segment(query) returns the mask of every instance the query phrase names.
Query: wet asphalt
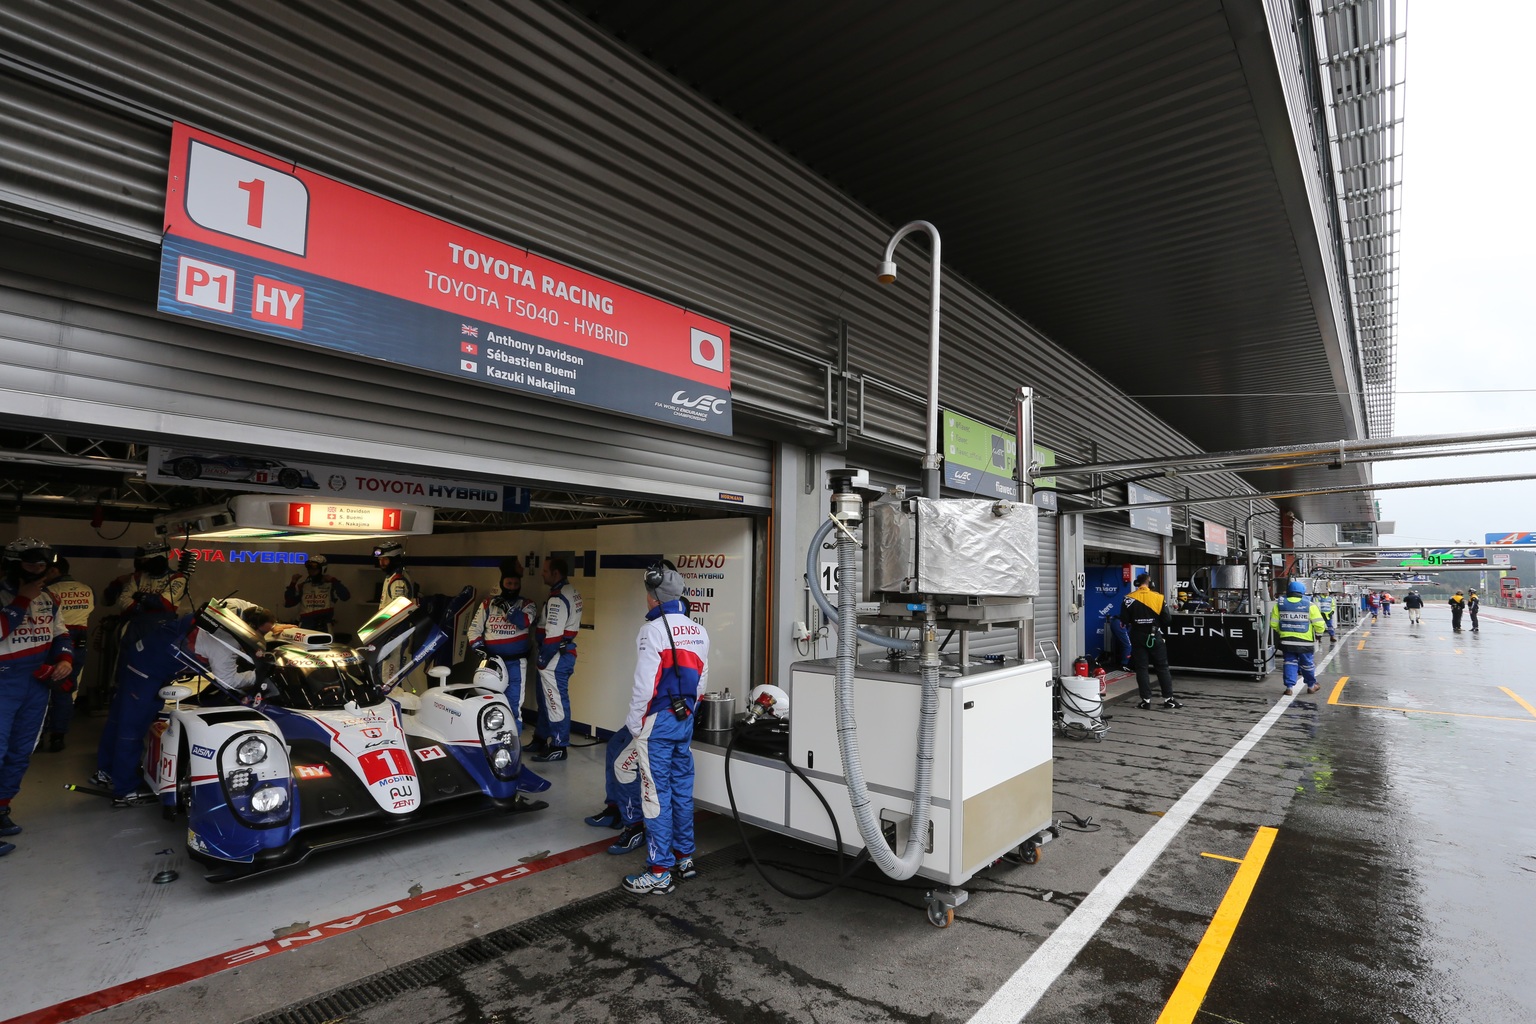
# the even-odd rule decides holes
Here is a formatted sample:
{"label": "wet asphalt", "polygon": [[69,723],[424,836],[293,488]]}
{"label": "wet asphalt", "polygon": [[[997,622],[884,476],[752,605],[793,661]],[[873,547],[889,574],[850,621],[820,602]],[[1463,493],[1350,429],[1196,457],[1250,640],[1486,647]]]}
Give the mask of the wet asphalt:
{"label": "wet asphalt", "polygon": [[[1195,1020],[1218,1022],[1511,1022],[1536,1020],[1536,798],[1536,713],[1519,702],[1536,705],[1536,615],[1489,610],[1478,634],[1454,634],[1438,619],[1414,628],[1401,613],[1347,636],[1323,674],[1319,694],[1298,696],[1183,828],[1026,1016],[1030,1022],[1157,1021],[1237,871],[1260,826],[1274,827],[1277,837]],[[1279,671],[1260,682],[1203,675],[1177,679],[1182,711],[1139,711],[1131,698],[1109,707],[1111,731],[1102,743],[1057,739],[1055,806],[1067,829],[1033,864],[1001,863],[968,883],[970,897],[947,930],[926,923],[922,882],[894,883],[867,867],[829,897],[792,901],[764,884],[729,820],[704,824],[701,876],[667,896],[631,897],[612,889],[613,863],[587,861],[541,875],[542,894],[501,889],[438,909],[480,936],[457,967],[401,966],[442,946],[443,923],[421,913],[358,933],[374,954],[390,944],[392,994],[346,988],[343,1001],[305,1009],[306,996],[282,1016],[241,1014],[227,974],[203,982],[194,1003],[198,1020],[281,1019],[410,1024],[513,1021],[964,1022],[972,1017],[1155,824],[1280,699]],[[824,852],[751,829],[752,848],[780,884],[805,889],[831,879],[837,866]],[[282,977],[286,996],[317,991],[297,956],[266,962],[244,985]],[[99,1015],[104,1021],[163,1019],[178,1008],[170,993],[150,1004],[129,1004]],[[328,979],[350,953],[338,938],[303,954],[329,957]]]}

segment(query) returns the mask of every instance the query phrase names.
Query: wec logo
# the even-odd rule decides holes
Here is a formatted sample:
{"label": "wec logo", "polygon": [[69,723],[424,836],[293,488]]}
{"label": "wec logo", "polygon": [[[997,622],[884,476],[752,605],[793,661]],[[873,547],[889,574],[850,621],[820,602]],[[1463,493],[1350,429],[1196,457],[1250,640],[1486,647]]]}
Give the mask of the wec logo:
{"label": "wec logo", "polygon": [[677,390],[671,398],[672,403],[691,409],[695,409],[721,415],[728,400],[707,393],[696,398],[688,398],[683,390]]}

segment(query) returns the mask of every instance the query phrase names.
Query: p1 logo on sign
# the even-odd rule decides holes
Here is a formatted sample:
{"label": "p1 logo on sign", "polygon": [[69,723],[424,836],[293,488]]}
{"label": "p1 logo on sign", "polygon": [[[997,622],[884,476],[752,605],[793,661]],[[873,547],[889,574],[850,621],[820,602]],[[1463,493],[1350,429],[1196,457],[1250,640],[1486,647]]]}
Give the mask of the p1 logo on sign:
{"label": "p1 logo on sign", "polygon": [[233,312],[236,276],[235,269],[187,257],[180,257],[178,268],[176,300],[180,302],[229,313]]}

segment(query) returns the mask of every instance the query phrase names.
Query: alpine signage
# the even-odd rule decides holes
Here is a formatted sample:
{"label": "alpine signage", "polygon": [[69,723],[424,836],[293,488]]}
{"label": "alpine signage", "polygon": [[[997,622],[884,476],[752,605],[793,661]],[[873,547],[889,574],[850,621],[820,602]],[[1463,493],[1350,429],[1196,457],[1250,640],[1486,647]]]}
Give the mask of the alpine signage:
{"label": "alpine signage", "polygon": [[732,434],[728,327],[706,317],[418,212],[372,194],[179,123],[173,126],[158,305],[164,312],[517,391],[726,435]]}

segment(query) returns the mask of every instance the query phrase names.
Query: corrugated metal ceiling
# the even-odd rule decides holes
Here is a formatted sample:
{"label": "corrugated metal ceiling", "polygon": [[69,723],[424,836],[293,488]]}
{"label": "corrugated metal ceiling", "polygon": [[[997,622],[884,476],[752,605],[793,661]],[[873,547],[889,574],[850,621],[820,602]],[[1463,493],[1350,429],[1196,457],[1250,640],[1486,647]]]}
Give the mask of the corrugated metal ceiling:
{"label": "corrugated metal ceiling", "polygon": [[[1102,0],[933,3],[916,0],[787,0],[769,5],[721,4],[704,0],[571,0],[572,6],[795,156],[892,224],[927,218],[943,231],[946,262],[1209,451],[1359,437],[1357,360],[1344,360],[1298,250],[1300,200],[1282,191],[1297,176],[1298,156],[1272,140],[1291,137],[1288,114],[1251,88],[1250,76],[1278,71],[1255,66],[1239,37],[1263,12],[1258,0]],[[1364,495],[1287,501],[1307,521],[1359,521],[1373,518]],[[1254,476],[1260,490],[1344,483],[1338,472],[1303,470]],[[1310,264],[1333,261],[1337,254],[1312,252]]]}

